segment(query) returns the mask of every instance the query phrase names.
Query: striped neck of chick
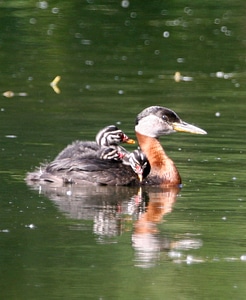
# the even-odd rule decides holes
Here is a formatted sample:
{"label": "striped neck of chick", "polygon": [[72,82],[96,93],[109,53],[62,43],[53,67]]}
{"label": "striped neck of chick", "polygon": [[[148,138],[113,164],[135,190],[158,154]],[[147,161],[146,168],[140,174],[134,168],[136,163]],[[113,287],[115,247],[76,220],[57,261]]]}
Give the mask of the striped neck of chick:
{"label": "striped neck of chick", "polygon": [[96,143],[101,147],[105,146],[107,147],[112,146],[116,146],[120,144],[121,143],[135,143],[134,141],[127,136],[124,132],[114,125],[110,125],[100,130],[96,136]]}
{"label": "striped neck of chick", "polygon": [[139,149],[137,149],[132,152],[126,152],[122,154],[122,163],[126,165],[129,165],[138,176],[140,182],[142,182],[143,178],[144,178],[149,174],[150,170],[150,165],[145,154]]}
{"label": "striped neck of chick", "polygon": [[101,159],[105,159],[121,161],[121,154],[119,153],[128,152],[122,147],[118,145],[121,143],[135,144],[135,141],[131,139],[121,130],[114,125],[111,125],[106,127],[99,131],[96,137],[96,142],[99,146],[100,148],[99,152],[99,156]]}

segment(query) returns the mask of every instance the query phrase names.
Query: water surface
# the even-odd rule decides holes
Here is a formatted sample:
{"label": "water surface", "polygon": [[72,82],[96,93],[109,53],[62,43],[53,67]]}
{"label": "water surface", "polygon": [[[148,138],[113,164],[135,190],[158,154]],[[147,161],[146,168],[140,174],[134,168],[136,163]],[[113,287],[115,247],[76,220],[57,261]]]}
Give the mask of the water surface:
{"label": "water surface", "polygon": [[[246,265],[245,228],[245,173],[244,169],[245,145],[245,26],[245,1],[208,1],[188,4],[184,1],[153,1],[149,3],[141,1],[75,1],[57,4],[44,1],[3,1],[1,5],[0,62],[1,93],[12,91],[2,96],[0,105],[1,123],[0,134],[1,146],[1,211],[0,238],[1,296],[7,299],[164,299],[212,299],[244,299],[246,291],[244,282]],[[175,110],[181,118],[206,130],[208,136],[196,136],[185,134],[174,134],[161,139],[163,145],[178,167],[183,180],[183,187],[181,191],[151,190],[123,187],[71,187],[58,189],[51,187],[28,187],[24,181],[25,174],[46,160],[51,160],[69,143],[76,139],[93,139],[100,128],[115,123],[133,138],[136,114],[149,105],[162,105]],[[49,84],[57,76],[62,76],[56,91]],[[146,214],[152,218],[150,225],[145,222]]]}

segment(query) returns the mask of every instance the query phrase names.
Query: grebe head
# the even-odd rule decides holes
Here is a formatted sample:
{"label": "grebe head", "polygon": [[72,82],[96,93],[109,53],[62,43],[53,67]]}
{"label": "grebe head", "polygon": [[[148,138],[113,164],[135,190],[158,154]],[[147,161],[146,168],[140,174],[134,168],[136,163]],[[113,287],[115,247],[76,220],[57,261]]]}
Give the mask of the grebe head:
{"label": "grebe head", "polygon": [[143,110],[137,117],[136,122],[135,131],[143,135],[157,138],[162,135],[166,135],[177,131],[198,134],[208,134],[204,130],[183,121],[180,118],[175,112],[167,108],[159,106],[152,106]]}
{"label": "grebe head", "polygon": [[115,126],[114,125],[110,125],[100,130],[96,136],[96,140],[97,144],[101,147],[106,146],[117,145],[121,143],[126,143],[133,144],[136,142],[135,141],[129,138],[123,131],[119,129]]}
{"label": "grebe head", "polygon": [[150,166],[146,156],[140,149],[137,149],[132,152],[130,152],[125,155],[124,156],[122,160],[124,165],[129,165],[138,176],[140,182],[142,182],[143,178],[144,178],[149,174],[150,170]]}

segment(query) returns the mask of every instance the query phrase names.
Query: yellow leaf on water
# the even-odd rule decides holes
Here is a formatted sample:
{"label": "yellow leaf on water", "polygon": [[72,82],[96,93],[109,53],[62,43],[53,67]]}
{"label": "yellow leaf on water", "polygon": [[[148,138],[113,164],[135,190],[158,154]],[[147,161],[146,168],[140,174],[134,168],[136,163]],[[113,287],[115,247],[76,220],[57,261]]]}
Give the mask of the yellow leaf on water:
{"label": "yellow leaf on water", "polygon": [[7,91],[3,93],[3,97],[4,96],[8,98],[10,98],[14,96],[15,95],[14,92],[10,91]]}
{"label": "yellow leaf on water", "polygon": [[57,85],[60,80],[61,80],[61,76],[56,76],[52,82],[51,81],[50,85],[53,89],[55,92],[55,93],[60,94],[60,90]]}

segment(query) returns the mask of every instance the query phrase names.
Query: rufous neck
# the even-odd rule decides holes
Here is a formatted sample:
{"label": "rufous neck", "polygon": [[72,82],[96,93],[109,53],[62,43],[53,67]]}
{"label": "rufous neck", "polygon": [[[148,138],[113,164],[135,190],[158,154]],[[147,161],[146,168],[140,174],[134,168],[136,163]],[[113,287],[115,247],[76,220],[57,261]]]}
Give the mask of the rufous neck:
{"label": "rufous neck", "polygon": [[172,160],[168,157],[163,148],[161,144],[157,138],[146,136],[136,131],[136,136],[138,140],[139,146],[146,156],[150,164],[151,168],[150,174],[146,179],[154,183],[152,184],[164,185],[168,186],[177,185],[181,183],[181,179],[177,169]]}
{"label": "rufous neck", "polygon": [[158,139],[140,134],[141,133],[136,132],[137,139],[140,147],[147,157],[151,166],[152,167],[156,166],[160,167],[161,165],[165,165],[165,162],[167,158],[169,159],[166,154],[163,148]]}

